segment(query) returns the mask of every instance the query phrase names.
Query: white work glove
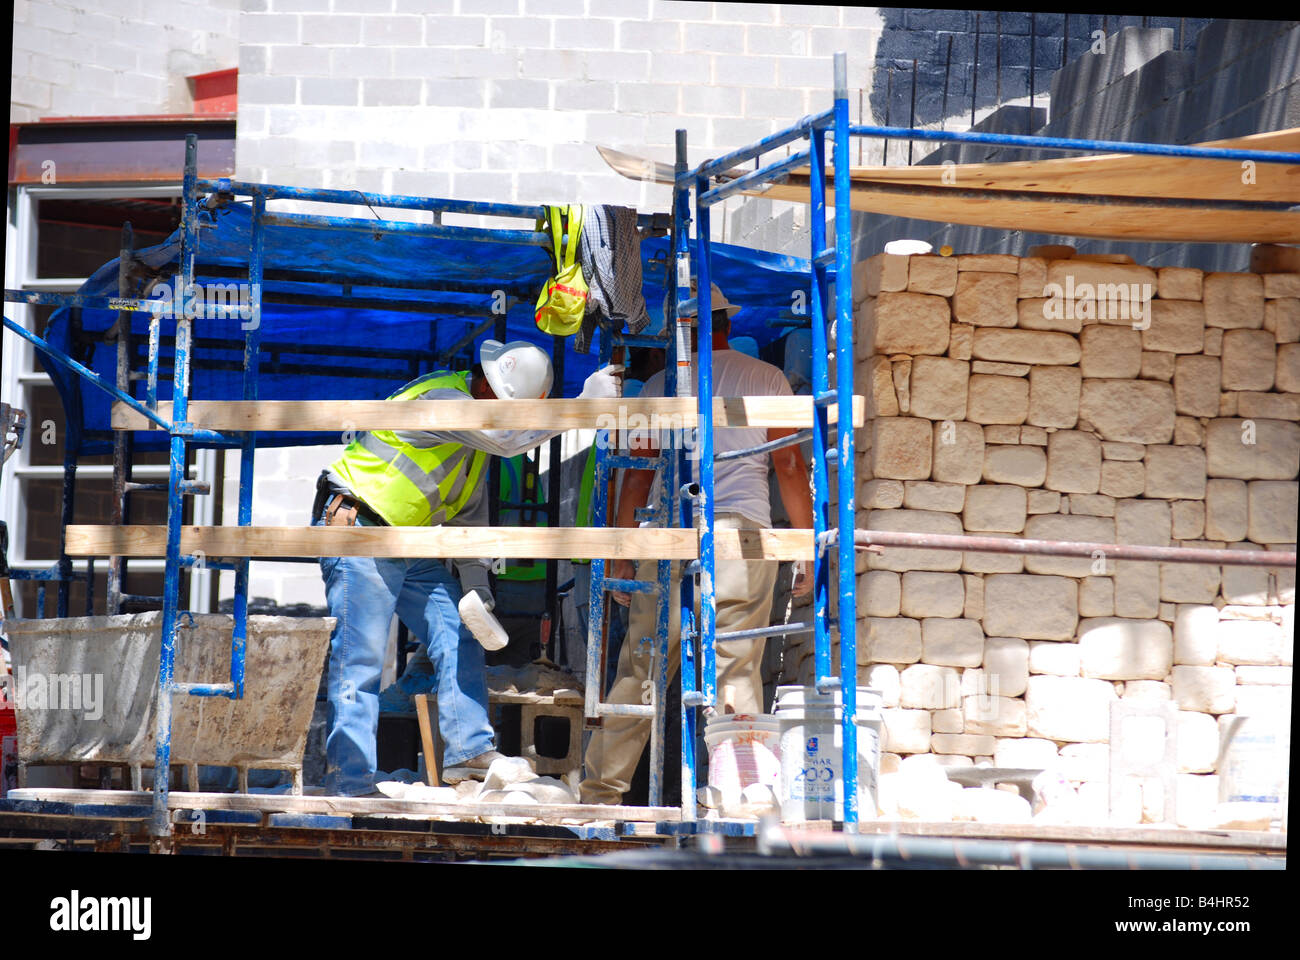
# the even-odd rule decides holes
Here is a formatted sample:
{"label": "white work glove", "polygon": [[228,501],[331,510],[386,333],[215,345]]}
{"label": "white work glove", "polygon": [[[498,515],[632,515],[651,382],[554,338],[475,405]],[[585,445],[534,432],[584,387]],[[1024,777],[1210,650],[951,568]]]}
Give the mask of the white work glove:
{"label": "white work glove", "polygon": [[578,398],[583,399],[603,399],[616,398],[622,396],[622,382],[621,378],[625,368],[620,364],[610,364],[596,371],[585,380],[583,389]]}
{"label": "white work glove", "polygon": [[508,635],[497,619],[485,605],[478,591],[472,590],[465,593],[458,604],[458,610],[461,620],[484,649],[491,651],[498,650],[506,646],[509,641]]}

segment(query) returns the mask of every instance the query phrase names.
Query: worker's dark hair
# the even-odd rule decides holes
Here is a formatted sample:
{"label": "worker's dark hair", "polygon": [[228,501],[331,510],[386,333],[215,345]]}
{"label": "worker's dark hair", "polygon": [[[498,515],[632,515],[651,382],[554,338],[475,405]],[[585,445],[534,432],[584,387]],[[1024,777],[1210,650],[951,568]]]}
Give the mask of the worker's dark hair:
{"label": "worker's dark hair", "polygon": [[475,362],[471,368],[471,380],[484,378],[485,374],[481,363]]}

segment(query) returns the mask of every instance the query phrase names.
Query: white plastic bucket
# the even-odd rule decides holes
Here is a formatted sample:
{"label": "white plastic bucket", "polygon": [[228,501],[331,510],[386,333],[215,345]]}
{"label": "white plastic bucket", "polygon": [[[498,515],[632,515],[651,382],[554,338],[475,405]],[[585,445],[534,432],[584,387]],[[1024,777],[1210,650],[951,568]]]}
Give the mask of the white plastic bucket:
{"label": "white plastic bucket", "polygon": [[[814,687],[784,686],[778,688],[776,717],[780,722],[781,775],[778,788],[784,820],[791,823],[815,820],[842,820],[843,790],[842,756],[843,752],[841,697],[839,689],[829,694],[819,694]],[[857,735],[859,817],[863,820],[875,819],[883,700],[879,690],[858,686],[856,719]]]}
{"label": "white plastic bucket", "polygon": [[1269,810],[1274,818],[1280,818],[1286,805],[1288,788],[1290,735],[1288,714],[1269,711],[1258,715],[1227,718],[1221,729],[1219,771],[1220,803],[1251,802]]}
{"label": "white plastic bucket", "polygon": [[744,788],[754,784],[764,784],[777,791],[781,773],[780,750],[780,723],[774,716],[765,714],[717,714],[707,720],[704,737],[709,755],[708,784],[718,789],[727,803],[737,803]]}

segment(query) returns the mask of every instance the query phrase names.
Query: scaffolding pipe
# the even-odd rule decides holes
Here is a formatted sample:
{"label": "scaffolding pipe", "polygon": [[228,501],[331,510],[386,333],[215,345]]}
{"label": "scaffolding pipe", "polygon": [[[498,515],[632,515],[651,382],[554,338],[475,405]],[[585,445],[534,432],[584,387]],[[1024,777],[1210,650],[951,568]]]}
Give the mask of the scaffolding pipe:
{"label": "scaffolding pipe", "polygon": [[967,840],[897,835],[859,835],[787,830],[774,823],[758,828],[757,847],[763,855],[846,855],[878,862],[881,867],[896,867],[904,863],[952,868],[1009,867],[1022,869],[1185,870],[1283,870],[1287,864],[1284,856],[1200,854],[1153,852],[1036,841]]}
{"label": "scaffolding pipe", "polygon": [[1118,544],[1034,539],[1009,539],[964,535],[946,535],[923,533],[857,529],[854,538],[857,545],[903,547],[921,549],[970,551],[1011,554],[1078,557],[1100,559],[1268,567],[1295,567],[1297,556],[1295,551],[1256,551]]}

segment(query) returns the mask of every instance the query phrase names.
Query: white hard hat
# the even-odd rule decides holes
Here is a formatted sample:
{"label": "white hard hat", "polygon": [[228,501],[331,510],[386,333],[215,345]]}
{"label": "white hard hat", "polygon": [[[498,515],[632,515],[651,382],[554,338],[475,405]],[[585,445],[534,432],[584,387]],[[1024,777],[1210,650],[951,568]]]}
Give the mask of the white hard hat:
{"label": "white hard hat", "polygon": [[[716,312],[720,310],[725,310],[729,319],[742,309],[730,303],[716,283],[711,282],[710,286],[711,292],[711,312]],[[663,306],[664,316],[667,317],[669,313],[673,291],[671,289],[666,293]],[[693,277],[691,281],[691,293],[694,297],[698,292],[697,279]],[[693,311],[689,316],[697,316]]]}
{"label": "white hard hat", "polygon": [[549,394],[553,381],[553,371],[551,359],[543,349],[527,341],[518,340],[503,344],[489,338],[480,346],[480,361],[489,384],[499,399],[542,399]]}

